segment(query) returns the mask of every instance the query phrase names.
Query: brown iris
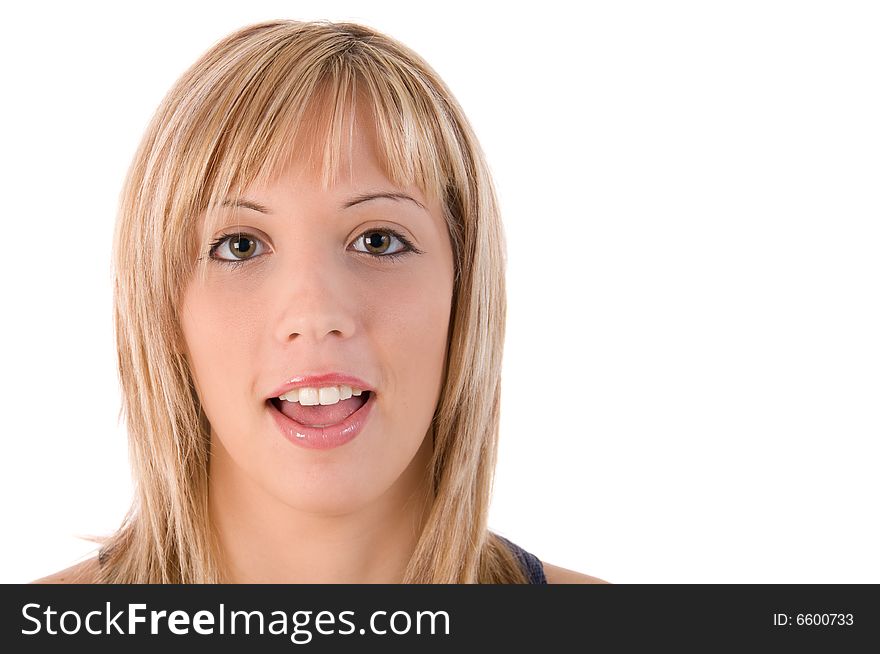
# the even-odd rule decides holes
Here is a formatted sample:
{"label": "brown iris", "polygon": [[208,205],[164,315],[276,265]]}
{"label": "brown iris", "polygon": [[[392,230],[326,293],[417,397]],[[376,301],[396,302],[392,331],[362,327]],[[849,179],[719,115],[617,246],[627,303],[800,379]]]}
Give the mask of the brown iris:
{"label": "brown iris", "polygon": [[[233,237],[230,241],[230,249],[234,255],[240,258],[247,258],[252,254],[255,249],[255,241],[244,235],[240,235]],[[238,255],[240,251],[241,256]]]}
{"label": "brown iris", "polygon": [[380,254],[385,251],[390,243],[391,235],[381,232],[375,231],[365,234],[363,238],[368,250],[372,253]]}

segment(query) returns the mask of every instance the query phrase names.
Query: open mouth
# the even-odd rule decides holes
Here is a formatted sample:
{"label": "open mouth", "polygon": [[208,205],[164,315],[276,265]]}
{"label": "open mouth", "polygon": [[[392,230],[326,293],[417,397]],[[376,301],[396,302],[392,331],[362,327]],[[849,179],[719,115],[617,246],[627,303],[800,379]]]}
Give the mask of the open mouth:
{"label": "open mouth", "polygon": [[303,406],[298,403],[273,398],[266,401],[267,409],[277,428],[282,436],[299,447],[316,450],[328,450],[339,447],[356,438],[365,428],[371,419],[372,409],[377,402],[375,395],[370,391],[363,391],[360,395],[328,405]]}
{"label": "open mouth", "polygon": [[319,404],[310,406],[277,398],[272,398],[268,401],[282,414],[302,426],[320,429],[340,424],[362,408],[369,401],[372,391],[364,391],[358,396],[353,396],[349,398],[332,404],[324,405]]}

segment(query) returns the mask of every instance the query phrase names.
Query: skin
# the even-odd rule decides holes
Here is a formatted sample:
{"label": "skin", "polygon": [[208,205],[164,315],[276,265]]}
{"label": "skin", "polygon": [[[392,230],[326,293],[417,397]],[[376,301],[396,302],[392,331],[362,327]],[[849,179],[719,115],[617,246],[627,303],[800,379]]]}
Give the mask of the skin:
{"label": "skin", "polygon": [[[200,397],[212,427],[209,508],[232,583],[399,583],[415,546],[430,495],[427,472],[432,443],[430,423],[440,396],[453,289],[453,253],[440,205],[431,202],[415,187],[397,188],[382,171],[370,120],[358,117],[352,149],[336,185],[324,192],[314,171],[291,163],[267,187],[246,189],[244,197],[269,209],[268,215],[245,207],[228,208],[229,225],[257,240],[254,252],[235,250],[234,238],[225,241],[214,256],[235,261],[252,258],[234,269],[212,261],[204,284],[193,278],[185,290],[181,318],[190,361]],[[376,389],[376,403],[361,435],[338,448],[320,451],[297,447],[279,433],[264,401],[290,376],[339,370],[362,378]],[[419,251],[392,262],[356,250],[367,250],[362,234],[385,227],[401,232]],[[94,558],[37,581],[41,583],[87,582],[97,568]],[[604,583],[600,579],[544,564],[549,583]],[[404,192],[416,201],[375,199],[342,209],[353,196],[369,192]],[[404,251],[405,245],[393,237],[383,243],[373,251]],[[204,256],[211,243],[200,244]]]}

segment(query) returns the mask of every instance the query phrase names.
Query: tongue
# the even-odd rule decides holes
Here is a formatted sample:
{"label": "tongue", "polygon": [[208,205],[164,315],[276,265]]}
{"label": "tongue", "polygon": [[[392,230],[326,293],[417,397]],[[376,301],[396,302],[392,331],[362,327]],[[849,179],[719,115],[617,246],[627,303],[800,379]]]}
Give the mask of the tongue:
{"label": "tongue", "polygon": [[283,414],[301,424],[306,426],[323,427],[341,422],[360,408],[367,400],[367,393],[365,392],[360,396],[354,396],[349,399],[340,401],[332,405],[324,405],[304,406],[297,402],[280,401],[280,409]]}

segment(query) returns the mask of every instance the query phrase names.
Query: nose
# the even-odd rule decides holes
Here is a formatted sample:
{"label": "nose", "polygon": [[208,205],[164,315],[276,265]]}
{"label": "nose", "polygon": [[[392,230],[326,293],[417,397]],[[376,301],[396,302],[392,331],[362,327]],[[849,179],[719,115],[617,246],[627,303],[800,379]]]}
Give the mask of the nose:
{"label": "nose", "polygon": [[286,268],[280,283],[281,310],[277,328],[277,338],[282,344],[294,340],[302,340],[313,345],[321,344],[328,335],[340,338],[350,338],[356,328],[354,315],[356,299],[351,293],[352,283],[346,281],[343,267],[339,262],[333,263],[327,257],[305,256]]}

